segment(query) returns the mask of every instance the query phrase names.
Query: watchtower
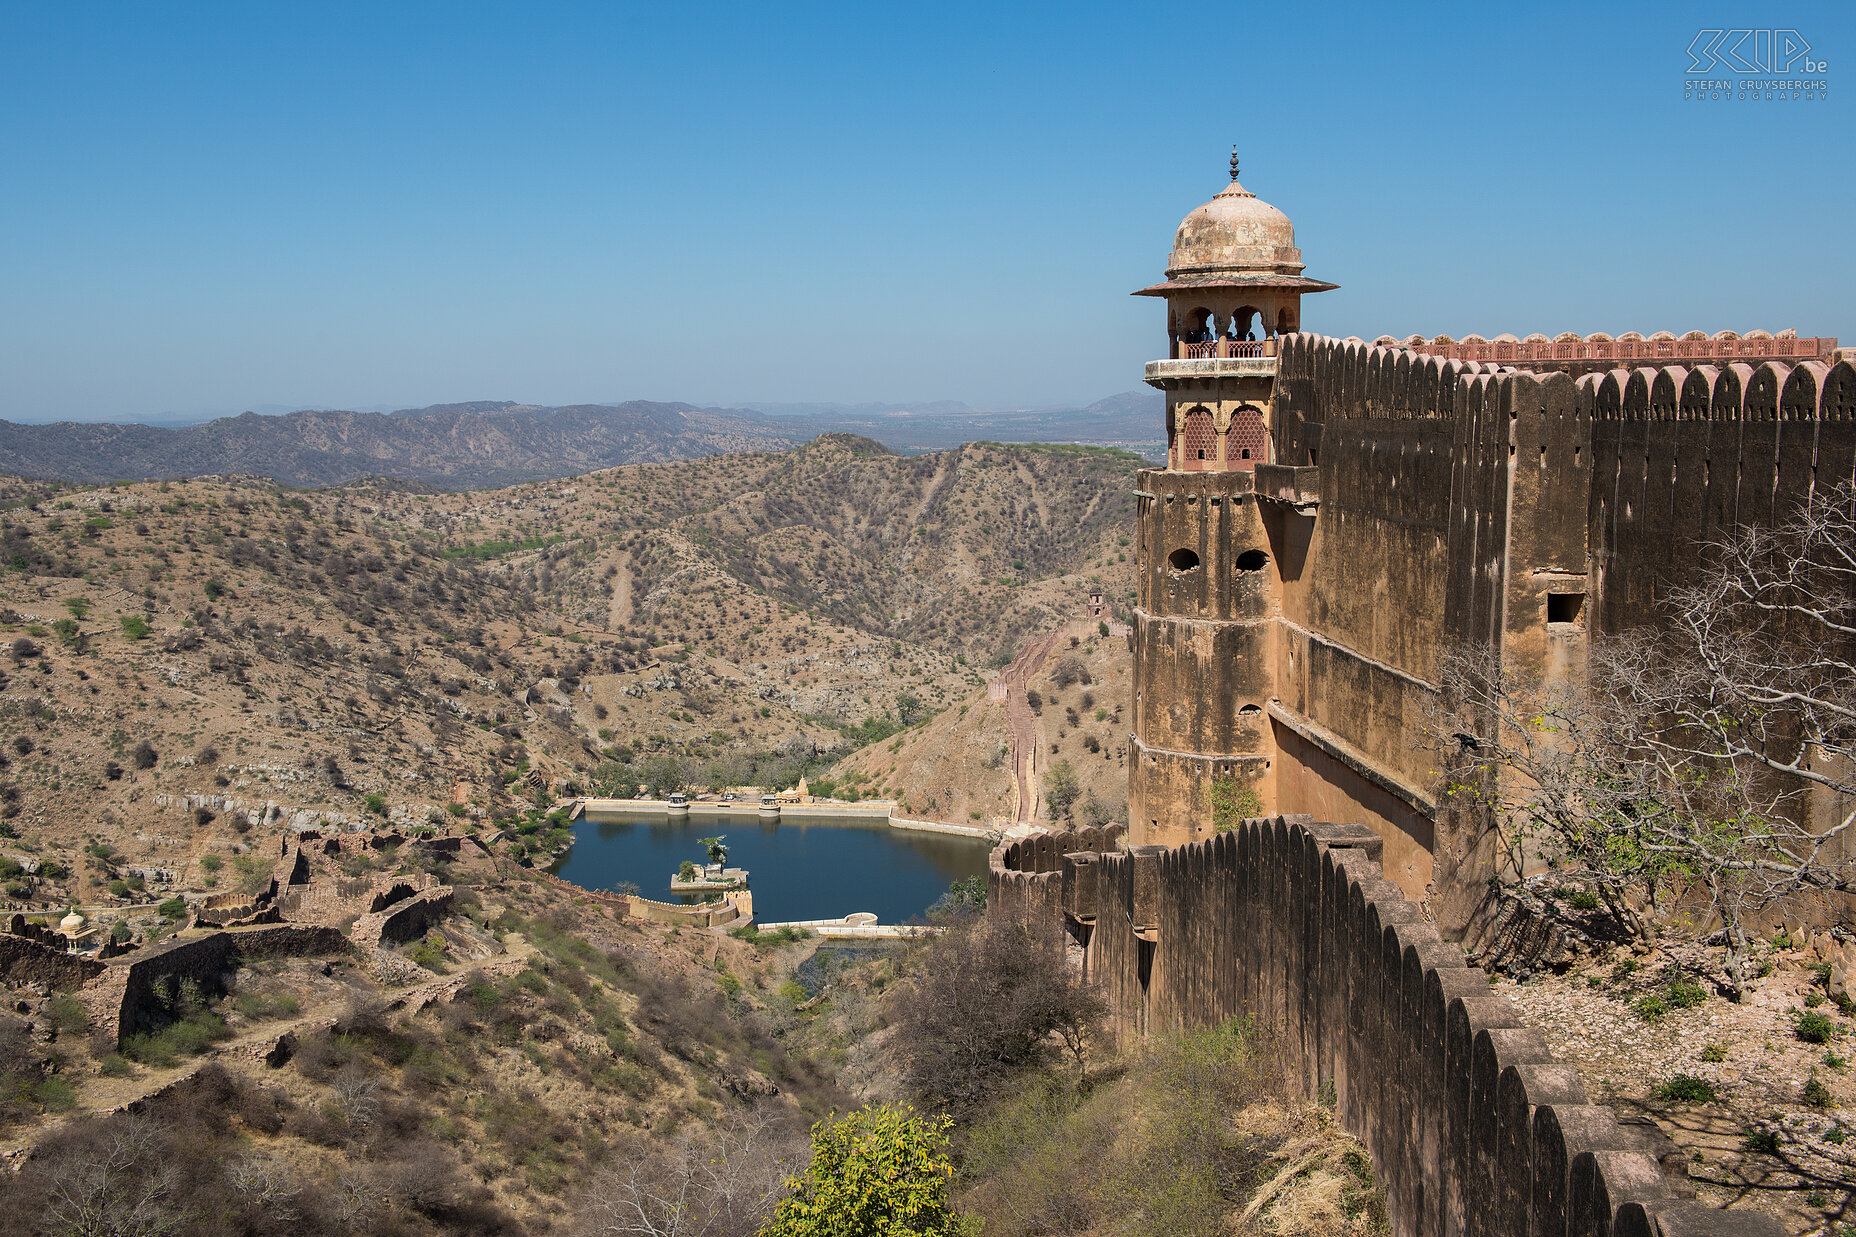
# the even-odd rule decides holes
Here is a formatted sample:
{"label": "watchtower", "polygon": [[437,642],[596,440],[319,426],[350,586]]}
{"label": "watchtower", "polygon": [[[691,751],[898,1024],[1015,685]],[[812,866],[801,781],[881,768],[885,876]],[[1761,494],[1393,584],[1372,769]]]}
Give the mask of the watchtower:
{"label": "watchtower", "polygon": [[1213,797],[1255,815],[1273,809],[1271,729],[1263,712],[1274,693],[1274,631],[1282,585],[1257,503],[1255,468],[1270,461],[1271,411],[1279,336],[1301,330],[1301,296],[1338,286],[1306,277],[1289,217],[1243,188],[1234,152],[1229,185],[1180,222],[1163,281],[1134,293],[1167,301],[1167,357],[1146,364],[1146,382],[1166,392],[1168,467],[1140,473],[1137,562],[1139,598],[1134,625],[1134,698],[1129,797],[1131,843],[1175,845],[1206,836],[1214,829]]}

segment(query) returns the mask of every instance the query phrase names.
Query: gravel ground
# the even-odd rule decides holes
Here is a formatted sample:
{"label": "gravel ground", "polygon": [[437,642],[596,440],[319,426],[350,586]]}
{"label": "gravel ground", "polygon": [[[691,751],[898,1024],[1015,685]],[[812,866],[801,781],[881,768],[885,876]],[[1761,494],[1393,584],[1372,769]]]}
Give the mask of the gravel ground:
{"label": "gravel ground", "polygon": [[[1796,952],[1776,954],[1770,974],[1754,982],[1742,1003],[1734,1004],[1712,993],[1688,1008],[1668,1002],[1671,981],[1690,973],[1700,956],[1678,950],[1638,955],[1619,950],[1604,962],[1497,986],[1539,1027],[1557,1058],[1577,1069],[1593,1101],[1612,1104],[1624,1117],[1650,1118],[1690,1155],[1690,1174],[1701,1198],[1718,1205],[1753,1206],[1779,1213],[1793,1233],[1856,1237],[1856,1118],[1848,1110],[1856,1101],[1856,1076],[1836,1062],[1856,1051],[1856,1025],[1827,999],[1813,1007],[1837,1028],[1829,1045],[1799,1040],[1794,1021],[1813,994],[1822,999],[1825,988],[1810,968],[1816,957]],[[1716,1093],[1713,1102],[1682,1102],[1658,1097],[1660,1086],[1680,1076],[1704,1080]],[[1647,996],[1663,997],[1668,1011],[1651,1021],[1633,1007]],[[1806,1087],[1815,1078],[1827,1091],[1827,1107],[1807,1102]]]}

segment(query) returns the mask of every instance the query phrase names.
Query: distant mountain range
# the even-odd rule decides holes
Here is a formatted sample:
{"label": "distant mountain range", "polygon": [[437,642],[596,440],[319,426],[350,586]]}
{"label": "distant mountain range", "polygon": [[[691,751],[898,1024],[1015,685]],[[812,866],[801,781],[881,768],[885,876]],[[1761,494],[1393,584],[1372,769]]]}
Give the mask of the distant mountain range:
{"label": "distant mountain range", "polygon": [[1079,409],[985,410],[950,401],[913,405],[770,404],[747,408],[711,408],[644,401],[547,407],[503,401],[457,403],[391,412],[301,411],[269,416],[250,413],[180,427],[74,421],[31,425],[0,421],[0,474],[88,483],[241,474],[264,476],[295,487],[339,485],[361,477],[383,476],[445,489],[478,488],[577,475],[603,468],[757,450],[783,450],[827,432],[860,433],[902,453],[938,450],[976,440],[1081,442],[1149,449],[1163,437],[1160,393],[1141,390],[1111,397]]}
{"label": "distant mountain range", "polygon": [[449,489],[494,486],[579,474],[612,466],[706,456],[746,450],[782,450],[804,440],[753,414],[718,412],[683,404],[636,402],[544,408],[503,402],[442,405],[392,414],[316,411],[269,417],[250,413],[180,428],[72,422],[31,426],[0,422],[0,473],[88,482],[227,474],[261,475],[295,486],[336,485],[364,476],[388,476]]}

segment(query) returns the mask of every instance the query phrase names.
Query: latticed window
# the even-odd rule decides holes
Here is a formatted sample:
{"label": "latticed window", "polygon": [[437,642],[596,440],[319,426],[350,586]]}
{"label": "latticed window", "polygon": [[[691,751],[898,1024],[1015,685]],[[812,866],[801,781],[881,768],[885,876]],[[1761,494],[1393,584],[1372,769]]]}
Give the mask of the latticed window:
{"label": "latticed window", "polygon": [[1253,470],[1258,462],[1267,462],[1268,443],[1262,412],[1257,408],[1244,407],[1234,413],[1227,437],[1227,467],[1234,470]]}
{"label": "latticed window", "polygon": [[1179,452],[1179,468],[1186,471],[1204,470],[1212,467],[1216,457],[1216,442],[1211,412],[1201,407],[1193,409],[1186,414],[1178,432]]}

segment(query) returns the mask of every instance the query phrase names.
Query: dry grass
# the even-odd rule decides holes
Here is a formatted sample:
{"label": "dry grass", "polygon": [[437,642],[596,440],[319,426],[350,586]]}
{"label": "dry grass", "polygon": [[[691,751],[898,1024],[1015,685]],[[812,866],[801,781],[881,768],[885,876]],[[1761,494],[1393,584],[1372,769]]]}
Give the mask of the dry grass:
{"label": "dry grass", "polygon": [[1055,1231],[1108,1232],[1174,1237],[1231,1233],[1379,1235],[1389,1232],[1364,1149],[1336,1128],[1326,1110],[1292,1100],[1276,1051],[1245,1022],[1158,1040],[1109,1079],[1082,1093],[1054,1077],[1033,1078],[1009,1090],[964,1139],[961,1207],[985,1220],[987,1234],[1010,1235]]}

